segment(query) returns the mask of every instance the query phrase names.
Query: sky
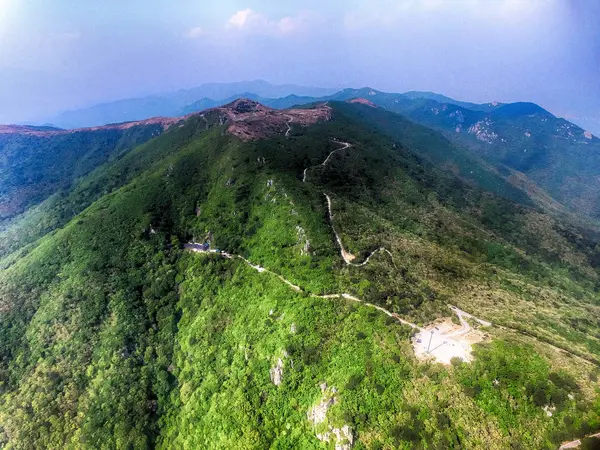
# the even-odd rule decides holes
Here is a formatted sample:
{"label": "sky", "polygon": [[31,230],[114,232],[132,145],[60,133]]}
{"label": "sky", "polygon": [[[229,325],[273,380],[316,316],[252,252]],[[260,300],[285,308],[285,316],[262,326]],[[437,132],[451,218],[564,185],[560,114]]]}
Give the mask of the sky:
{"label": "sky", "polygon": [[172,91],[205,83],[263,79],[276,84],[290,83],[329,87],[370,87],[389,92],[429,90],[467,101],[531,101],[600,135],[600,0],[289,0],[277,2],[270,0],[109,0],[98,2],[75,0],[0,0],[0,124],[40,119],[64,110],[89,106],[100,102]]}

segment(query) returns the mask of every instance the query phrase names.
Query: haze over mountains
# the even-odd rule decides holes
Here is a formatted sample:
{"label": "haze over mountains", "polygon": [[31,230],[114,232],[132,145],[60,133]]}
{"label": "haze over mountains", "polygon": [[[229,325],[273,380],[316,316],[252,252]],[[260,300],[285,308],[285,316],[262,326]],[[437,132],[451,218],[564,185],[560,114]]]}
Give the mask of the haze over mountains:
{"label": "haze over mountains", "polygon": [[[99,105],[85,110],[68,112],[51,120],[53,124],[68,128],[145,119],[158,116],[179,117],[229,103],[240,97],[250,98],[272,108],[280,109],[317,102],[344,101],[356,98],[364,98],[383,108],[403,115],[414,121],[441,131],[455,146],[469,149],[475,158],[479,158],[521,189],[527,191],[546,207],[564,212],[570,211],[595,219],[600,218],[600,199],[596,194],[600,189],[600,141],[594,134],[552,114],[537,105],[527,102],[508,104],[495,102],[476,104],[453,99],[437,93],[412,91],[402,94],[387,93],[368,88],[343,90],[335,92],[327,89],[289,85],[275,86],[263,81],[234,83],[215,83],[162,96],[133,99]],[[463,171],[460,175],[471,180],[478,175]]]}
{"label": "haze over mountains", "polygon": [[[349,89],[337,90],[333,88],[324,88],[294,85],[274,85],[263,80],[255,80],[230,83],[207,83],[195,88],[158,95],[126,99],[94,105],[85,109],[66,111],[57,116],[50,117],[37,123],[43,122],[62,128],[77,128],[102,125],[120,122],[140,120],[160,116],[180,116],[204,109],[229,103],[237,98],[247,97],[276,108],[286,108],[294,105],[329,99],[344,99],[353,93],[357,96],[368,91],[382,92],[366,87],[362,89]],[[419,99],[430,99],[442,104],[453,104],[473,110],[486,111],[493,109],[498,103],[477,104],[458,100],[432,92],[410,91],[403,94],[399,98],[414,100]]]}
{"label": "haze over mountains", "polygon": [[128,99],[96,105],[86,109],[65,112],[56,117],[49,118],[45,121],[62,128],[77,128],[101,125],[112,123],[147,119],[151,117],[164,116],[168,117],[185,115],[190,105],[199,102],[205,102],[203,109],[228,103],[236,98],[243,97],[245,93],[251,93],[255,96],[266,98],[278,98],[293,95],[319,97],[334,93],[336,89],[331,89],[293,85],[274,85],[261,80],[230,83],[208,83],[195,88],[160,95]]}
{"label": "haze over mountains", "polygon": [[590,0],[249,0],[199,1],[137,0],[97,2],[64,0],[0,0],[0,450],[21,450],[600,450],[600,1]]}

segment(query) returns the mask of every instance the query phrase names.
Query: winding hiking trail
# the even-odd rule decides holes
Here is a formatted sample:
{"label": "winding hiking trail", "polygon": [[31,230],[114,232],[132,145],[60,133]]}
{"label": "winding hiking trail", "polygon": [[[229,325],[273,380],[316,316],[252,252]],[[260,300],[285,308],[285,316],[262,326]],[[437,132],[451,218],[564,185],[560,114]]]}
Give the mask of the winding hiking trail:
{"label": "winding hiking trail", "polygon": [[[340,293],[319,295],[308,292],[279,274],[263,267],[252,263],[240,255],[231,254],[221,251],[220,256],[230,259],[236,258],[241,260],[247,265],[260,273],[266,272],[282,281],[295,291],[305,293],[314,298],[329,299],[341,298],[359,303],[363,305],[380,311],[400,323],[423,333],[426,329],[404,319],[397,314],[377,305],[365,301],[348,293]],[[357,267],[365,266],[377,252],[384,252],[388,254],[394,263],[393,255],[387,248],[381,247],[371,252],[362,263],[352,262],[356,257],[345,249],[334,224],[331,198],[327,193],[323,193],[327,201],[329,221],[339,247],[342,258],[346,265]],[[448,305],[452,312],[457,315],[461,323],[461,328],[448,334],[443,333],[445,339],[459,338],[466,335],[472,331],[471,327],[464,317],[477,321],[485,327],[492,326],[492,323],[478,318],[452,305]],[[496,324],[499,328],[519,333],[530,337],[551,347],[557,351],[566,353],[584,362],[596,365],[596,363],[588,360],[566,349],[552,345],[548,342],[543,341],[532,335],[517,329]],[[325,166],[330,160],[334,153],[351,148],[352,144],[346,142],[334,140],[333,142],[341,144],[341,147],[331,151],[319,166]],[[212,250],[204,250],[200,244],[194,243],[183,244],[185,249],[202,253],[219,253]],[[306,183],[309,169],[316,166],[304,168],[302,182]],[[288,124],[294,119],[290,116],[287,123],[288,129],[284,135],[288,138],[292,127]],[[429,354],[436,349],[428,350]]]}
{"label": "winding hiking trail", "polygon": [[[220,256],[230,259],[237,258],[241,260],[259,273],[268,273],[278,278],[296,292],[301,292],[306,293],[314,298],[329,299],[341,298],[362,304],[364,306],[376,309],[399,322],[414,329],[423,331],[423,328],[402,318],[397,314],[377,305],[365,301],[348,293],[327,294],[319,295],[307,292],[302,288],[276,273],[259,265],[254,264],[240,255],[230,254],[226,252],[220,252]],[[376,252],[386,252],[393,259],[393,255],[388,249],[381,247],[371,252],[363,262],[359,263],[353,263],[354,255],[346,251],[340,238],[333,224],[332,202],[329,196],[324,193],[327,200],[329,217],[330,223],[340,249],[341,255],[345,263],[357,267],[365,266]],[[201,244],[191,242],[184,245],[184,249],[200,253],[218,253],[213,250],[205,250]],[[325,166],[329,161],[332,155],[337,152],[345,150],[353,146],[349,142],[333,141],[343,146],[330,152],[326,158],[319,166]],[[302,182],[306,182],[309,167],[304,169]],[[288,129],[285,134],[286,138],[289,137],[291,117],[287,123]]]}
{"label": "winding hiking trail", "polygon": [[[318,295],[309,292],[277,273],[251,262],[242,256],[225,252],[218,252],[214,250],[205,250],[201,244],[195,243],[186,243],[183,248],[192,251],[202,253],[214,253],[229,259],[237,258],[259,273],[267,273],[276,277],[296,292],[304,293],[313,298],[328,299],[343,299],[359,303],[364,306],[378,310],[399,323],[422,333],[430,332],[432,338],[434,337],[438,328],[426,329],[417,325],[382,307],[365,301],[348,293],[339,293]],[[455,339],[469,334],[472,329],[466,318],[479,322],[482,326],[491,327],[492,323],[478,318],[452,305],[447,306],[456,314],[461,324],[459,329],[449,333],[438,331],[437,333],[445,340],[432,349],[428,349],[426,353],[430,355],[441,346],[448,344],[448,340]],[[381,247],[371,252],[363,262],[359,263],[352,262],[356,257],[345,249],[334,224],[331,198],[327,193],[323,193],[327,201],[329,221],[339,247],[341,256],[345,264],[357,267],[365,266],[376,252],[386,252],[393,261],[393,255],[387,248]],[[500,329],[505,329],[528,335],[534,339],[544,343],[558,351],[566,353],[588,363],[592,362],[567,350],[542,341],[519,330],[508,327],[498,325]],[[343,146],[330,152],[320,166],[326,165],[334,153],[353,147],[349,142],[333,141]],[[559,450],[575,448],[581,446],[581,439],[562,444]],[[290,122],[294,119],[288,115],[287,129],[284,136],[288,138],[291,131]],[[314,166],[304,168],[302,182],[306,183],[309,169]],[[588,436],[589,437],[600,437],[600,433]]]}
{"label": "winding hiking trail", "polygon": [[329,154],[324,161],[319,165],[324,166],[329,162],[329,161],[332,155],[337,152],[345,150],[353,146],[352,145],[352,144],[345,142],[334,140],[333,142],[340,144],[343,146],[337,149],[336,149],[329,153]]}
{"label": "winding hiking trail", "polygon": [[422,330],[419,326],[401,318],[398,314],[389,311],[382,307],[366,302],[359,298],[346,293],[325,294],[319,295],[308,292],[299,286],[286,279],[285,277],[259,265],[254,264],[242,256],[225,252],[218,252],[214,250],[204,250],[202,244],[191,242],[184,244],[184,249],[198,253],[211,254],[216,254],[228,259],[239,259],[259,273],[267,273],[276,277],[295,291],[305,293],[314,298],[331,299],[342,298],[356,302],[368,307],[376,309],[395,319],[399,322],[412,328]]}
{"label": "winding hiking trail", "polygon": [[[340,249],[340,253],[345,264],[356,267],[360,267],[366,265],[374,254],[378,252],[385,252],[393,259],[393,255],[388,249],[381,247],[371,252],[362,263],[355,263],[351,262],[357,257],[344,248],[342,241],[334,225],[332,207],[332,202],[330,196],[324,192],[327,201],[328,209],[328,215],[331,226],[337,242]],[[326,166],[334,153],[348,149],[352,147],[352,144],[342,141],[332,140],[334,142],[342,146],[330,152],[320,166]],[[308,170],[312,167],[304,168],[302,181],[304,184],[307,180]]]}
{"label": "winding hiking trail", "polygon": [[378,252],[385,252],[391,257],[393,262],[393,256],[391,252],[387,249],[385,247],[381,247],[371,252],[367,257],[362,263],[354,263],[352,262],[356,257],[345,249],[342,242],[340,237],[335,228],[333,220],[332,205],[331,198],[326,194],[324,194],[327,200],[328,208],[328,213],[331,226],[337,242],[340,248],[340,251],[342,258],[346,264],[356,267],[360,267],[366,265],[374,254]]}
{"label": "winding hiking trail", "polygon": [[289,138],[289,134],[291,131],[291,127],[290,123],[293,121],[293,117],[288,115],[284,116],[289,120],[286,123],[287,129],[285,133],[286,140],[287,139]]}
{"label": "winding hiking trail", "polygon": [[[328,163],[330,159],[333,154],[340,151],[345,150],[352,147],[352,144],[335,140],[333,140],[333,142],[338,144],[342,144],[342,147],[341,147],[330,152],[323,162],[317,166],[324,166]],[[314,167],[318,167],[316,166],[311,166],[304,169],[302,182],[305,183],[307,180],[307,172],[310,168]]]}

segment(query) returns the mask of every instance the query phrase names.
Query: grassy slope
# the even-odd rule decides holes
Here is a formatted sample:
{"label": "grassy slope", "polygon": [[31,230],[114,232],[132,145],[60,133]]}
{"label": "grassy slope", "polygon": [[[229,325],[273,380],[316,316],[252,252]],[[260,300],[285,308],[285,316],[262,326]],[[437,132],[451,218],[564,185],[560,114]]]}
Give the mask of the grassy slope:
{"label": "grassy slope", "polygon": [[[592,382],[598,369],[560,354],[537,341],[506,330],[492,329],[493,342],[479,347],[475,364],[447,368],[415,361],[408,338],[410,330],[369,309],[339,300],[319,300],[294,292],[272,275],[257,273],[241,262],[180,252],[179,243],[192,237],[199,241],[212,233],[214,245],[241,254],[315,293],[350,292],[424,323],[447,313],[447,301],[506,324],[529,321],[538,335],[562,328],[556,339],[590,357],[597,355],[597,324],[583,322],[595,307],[598,272],[592,245],[544,215],[483,193],[427,165],[403,147],[392,148],[392,139],[354,123],[354,106],[338,106],[335,121],[296,131],[290,141],[280,137],[244,144],[216,129],[201,134],[194,119],[182,129],[162,136],[150,168],[133,168],[123,187],[100,198],[61,229],[30,246],[26,257],[5,259],[0,284],[2,303],[0,438],[10,448],[142,448],[149,446],[188,448],[319,448],[319,442],[305,415],[320,398],[320,382],[338,388],[338,402],[330,410],[327,421],[334,426],[351,425],[358,448],[507,448],[550,448],[561,439],[600,426],[600,407]],[[391,249],[395,260],[380,254],[365,268],[348,268],[341,264],[326,213],[323,191],[332,195],[336,225],[350,251],[360,256],[383,244]],[[337,145],[330,141],[333,136],[352,142],[353,148],[335,154],[329,166],[309,169],[309,182],[301,183],[302,170],[320,163]],[[269,381],[269,370],[280,356],[284,361],[283,385],[276,387]],[[114,165],[90,177],[90,186],[108,174],[121,172]],[[299,226],[310,240],[311,255],[303,255]],[[551,402],[559,409],[548,419],[541,407]]]}

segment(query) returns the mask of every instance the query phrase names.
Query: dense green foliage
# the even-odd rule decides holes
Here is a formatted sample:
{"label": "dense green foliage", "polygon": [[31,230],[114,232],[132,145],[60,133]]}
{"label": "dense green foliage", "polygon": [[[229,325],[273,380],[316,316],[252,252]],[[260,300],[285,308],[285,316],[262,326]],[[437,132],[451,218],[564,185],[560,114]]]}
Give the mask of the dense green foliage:
{"label": "dense green foliage", "polygon": [[[595,219],[600,218],[600,199],[597,194],[600,190],[600,138],[585,133],[583,129],[564,119],[556,117],[537,105],[530,103],[499,104],[495,103],[478,105],[461,102],[431,93],[413,93],[401,94],[387,93],[367,88],[357,89],[346,89],[325,99],[343,101],[355,98],[366,98],[386,110],[401,114],[413,121],[443,132],[445,137],[461,150],[452,149],[446,162],[463,177],[497,193],[508,194],[508,198],[519,201],[509,189],[498,190],[498,178],[502,176],[509,182],[521,187],[521,178],[525,177],[527,190],[543,190],[564,208]],[[432,158],[437,163],[444,162],[444,154],[439,153],[447,144],[430,147],[415,147],[416,151]],[[298,103],[309,103],[317,99],[297,98]],[[482,172],[481,161],[485,161],[490,166]],[[539,200],[543,203],[547,202],[545,192]],[[498,172],[490,177],[489,172],[492,167]],[[470,157],[459,154],[470,150]],[[475,165],[473,169],[468,170],[468,165]]]}
{"label": "dense green foliage", "polygon": [[70,132],[40,130],[38,134],[24,134],[19,132],[0,134],[0,201],[0,222],[14,216],[34,204],[41,202],[52,194],[70,189],[73,182],[109,160],[117,159],[129,150],[161,133],[163,128],[158,125],[141,125],[123,129],[111,127]]}
{"label": "dense green foliage", "polygon": [[[0,260],[0,443],[7,448],[324,448],[316,434],[348,425],[357,449],[428,448],[554,448],[562,441],[600,428],[600,401],[595,386],[598,367],[555,351],[543,342],[567,348],[593,361],[598,356],[600,251],[597,242],[557,219],[479,189],[438,168],[412,150],[449,145],[437,134],[395,119],[384,127],[360,105],[333,104],[333,120],[260,141],[242,142],[197,117],[101,167],[5,232],[29,237],[4,248],[17,251]],[[527,334],[491,327],[489,341],[477,347],[475,362],[447,367],[415,359],[410,343],[411,330],[376,310],[341,298],[323,299],[309,295],[347,292],[422,324],[449,314],[448,302],[513,329],[527,322]],[[344,266],[332,232],[323,192],[332,197],[336,229],[359,262],[371,251],[384,245],[393,254],[378,253],[365,267]],[[206,242],[263,266],[304,288],[298,293],[270,272],[257,272],[239,259],[181,251],[183,241]],[[307,416],[328,394],[334,398],[323,423],[313,426]],[[352,148],[334,153],[325,167],[319,164],[339,145],[332,138],[353,143]],[[282,359],[282,384],[274,385],[269,373]],[[550,418],[542,407],[554,408]]]}

